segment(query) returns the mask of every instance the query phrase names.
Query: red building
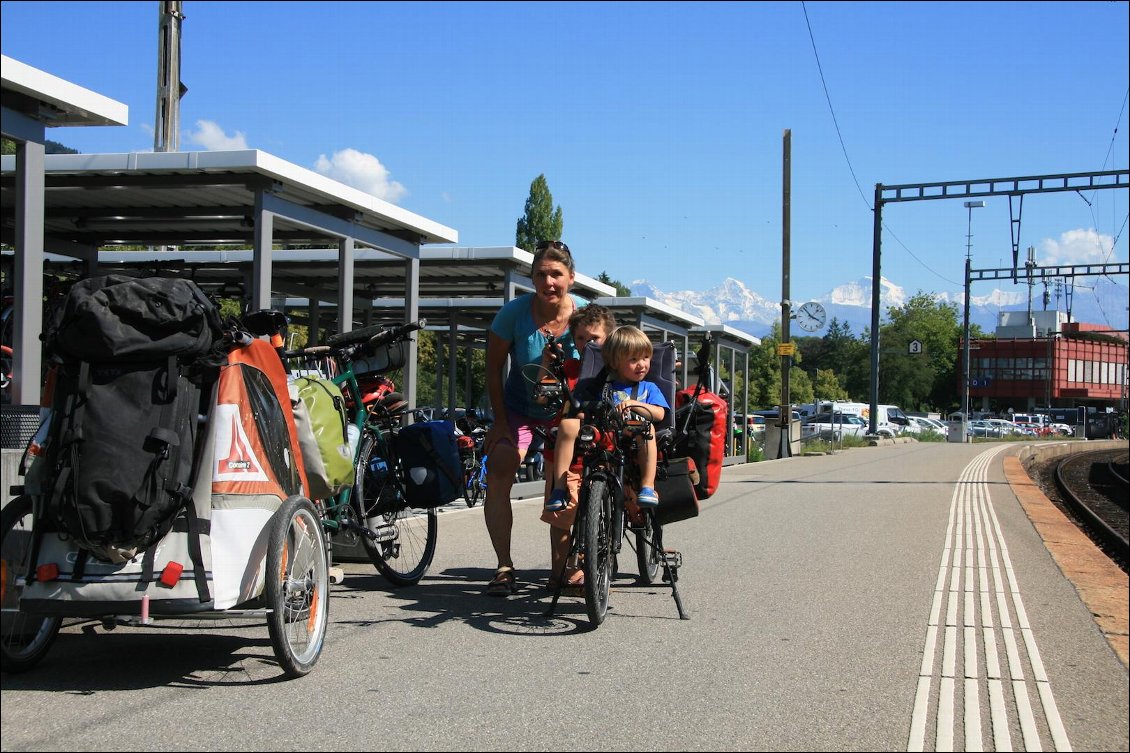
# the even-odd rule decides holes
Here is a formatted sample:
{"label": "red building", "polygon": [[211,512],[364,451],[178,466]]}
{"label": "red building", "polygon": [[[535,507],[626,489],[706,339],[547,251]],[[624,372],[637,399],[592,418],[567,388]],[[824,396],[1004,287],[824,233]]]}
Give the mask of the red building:
{"label": "red building", "polygon": [[[1041,330],[1038,321],[1029,324],[1031,336],[1001,337],[1024,327],[998,326],[997,338],[970,341],[970,409],[1002,413],[1011,408],[1018,412],[1026,412],[1038,407],[1061,407],[1092,406],[1103,412],[1106,408],[1125,409],[1127,397],[1128,338],[1126,332],[1113,332],[1107,327],[1085,323],[1046,322],[1049,326]],[[964,365],[959,354],[959,375],[964,374]]]}

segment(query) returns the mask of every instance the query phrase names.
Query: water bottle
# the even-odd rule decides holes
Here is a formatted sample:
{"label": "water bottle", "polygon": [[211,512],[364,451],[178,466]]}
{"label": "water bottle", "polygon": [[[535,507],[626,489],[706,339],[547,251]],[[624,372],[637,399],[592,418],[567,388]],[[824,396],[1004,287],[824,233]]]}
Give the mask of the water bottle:
{"label": "water bottle", "polygon": [[357,451],[361,434],[360,428],[353,424],[347,424],[347,433],[348,443],[350,450],[350,458],[357,458]]}

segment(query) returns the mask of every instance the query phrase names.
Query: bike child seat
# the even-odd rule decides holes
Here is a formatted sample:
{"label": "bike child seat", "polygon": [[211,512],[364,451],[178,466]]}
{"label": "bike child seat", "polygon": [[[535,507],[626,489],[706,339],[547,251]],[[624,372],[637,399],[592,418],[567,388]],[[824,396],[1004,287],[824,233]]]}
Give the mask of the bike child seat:
{"label": "bike child seat", "polygon": [[[675,345],[671,340],[653,344],[653,352],[650,369],[645,379],[654,383],[658,386],[667,400],[669,407],[663,419],[654,423],[658,438],[672,435],[674,427],[675,389]],[[588,391],[592,386],[592,380],[604,380],[607,374],[600,345],[594,342],[589,342],[582,353],[580,374],[577,385],[577,392]],[[591,390],[595,395],[598,390]]]}

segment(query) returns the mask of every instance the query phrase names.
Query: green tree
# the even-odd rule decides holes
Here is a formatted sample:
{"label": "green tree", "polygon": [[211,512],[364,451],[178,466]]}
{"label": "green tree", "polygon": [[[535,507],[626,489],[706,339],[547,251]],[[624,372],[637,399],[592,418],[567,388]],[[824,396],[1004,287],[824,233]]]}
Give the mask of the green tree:
{"label": "green tree", "polygon": [[525,214],[517,222],[515,246],[533,253],[538,241],[560,239],[563,233],[563,218],[561,206],[554,208],[551,194],[544,174],[540,174],[531,184],[530,192],[525,204]]}
{"label": "green tree", "polygon": [[631,292],[630,288],[619,281],[612,278],[603,270],[598,276],[597,279],[601,282],[616,288],[616,297],[631,297]]}
{"label": "green tree", "polygon": [[[879,402],[899,405],[905,410],[949,410],[959,404],[956,372],[961,326],[956,305],[935,300],[933,295],[919,291],[902,306],[888,308],[888,321],[880,329],[880,363]],[[922,344],[922,354],[909,355],[909,345],[914,339]]]}
{"label": "green tree", "polygon": [[[73,149],[55,141],[48,140],[44,141],[44,154],[78,154],[78,150]],[[0,140],[0,153],[7,155],[14,155],[16,152],[16,142],[7,138]]]}
{"label": "green tree", "polygon": [[840,382],[834,370],[830,369],[817,369],[812,384],[815,397],[821,400],[850,400],[850,395]]}

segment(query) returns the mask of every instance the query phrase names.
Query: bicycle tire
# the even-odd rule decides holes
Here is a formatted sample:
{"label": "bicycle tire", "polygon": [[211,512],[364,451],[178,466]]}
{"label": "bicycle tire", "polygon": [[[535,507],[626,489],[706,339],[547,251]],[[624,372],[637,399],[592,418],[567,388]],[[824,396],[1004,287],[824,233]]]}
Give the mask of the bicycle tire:
{"label": "bicycle tire", "polygon": [[484,491],[482,483],[481,474],[480,461],[476,460],[466,471],[465,494],[465,498],[468,507],[473,507],[482,499]]}
{"label": "bicycle tire", "polygon": [[374,434],[367,431],[363,437],[357,466],[359,479],[355,484],[354,495],[363,525],[378,536],[377,541],[363,535],[362,542],[368,556],[382,576],[394,586],[401,587],[416,584],[428,570],[434,557],[438,538],[438,518],[436,509],[424,510],[421,516],[404,504],[399,483],[394,474],[396,466],[394,461],[388,462],[388,470],[382,478],[372,468],[370,462],[375,453],[379,453],[385,444]]}
{"label": "bicycle tire", "polygon": [[19,673],[30,669],[43,659],[57,637],[62,621],[62,617],[24,614],[19,611],[19,602],[22,590],[15,581],[23,572],[32,542],[34,512],[32,498],[21,496],[12,500],[3,510],[0,520],[0,553],[2,557],[2,616],[0,620],[0,654],[3,672]]}
{"label": "bicycle tire", "polygon": [[656,531],[658,525],[651,510],[644,510],[642,514],[644,525],[635,532],[635,549],[639,571],[639,582],[643,585],[651,585],[658,576],[661,564]]}
{"label": "bicycle tire", "polygon": [[268,608],[268,630],[276,658],[286,675],[291,678],[301,677],[308,673],[317,661],[323,648],[328,625],[329,581],[326,536],[319,516],[310,500],[293,496],[285,502],[272,518],[266,560],[266,597]]}
{"label": "bicycle tire", "polygon": [[473,507],[483,498],[485,491],[478,469],[476,468],[469,482],[469,494],[467,501],[469,507]]}
{"label": "bicycle tire", "polygon": [[585,581],[584,588],[586,611],[594,629],[604,621],[607,613],[609,591],[614,568],[611,537],[612,517],[612,492],[605,479],[597,477],[588,480],[583,491],[584,521],[583,532]]}

